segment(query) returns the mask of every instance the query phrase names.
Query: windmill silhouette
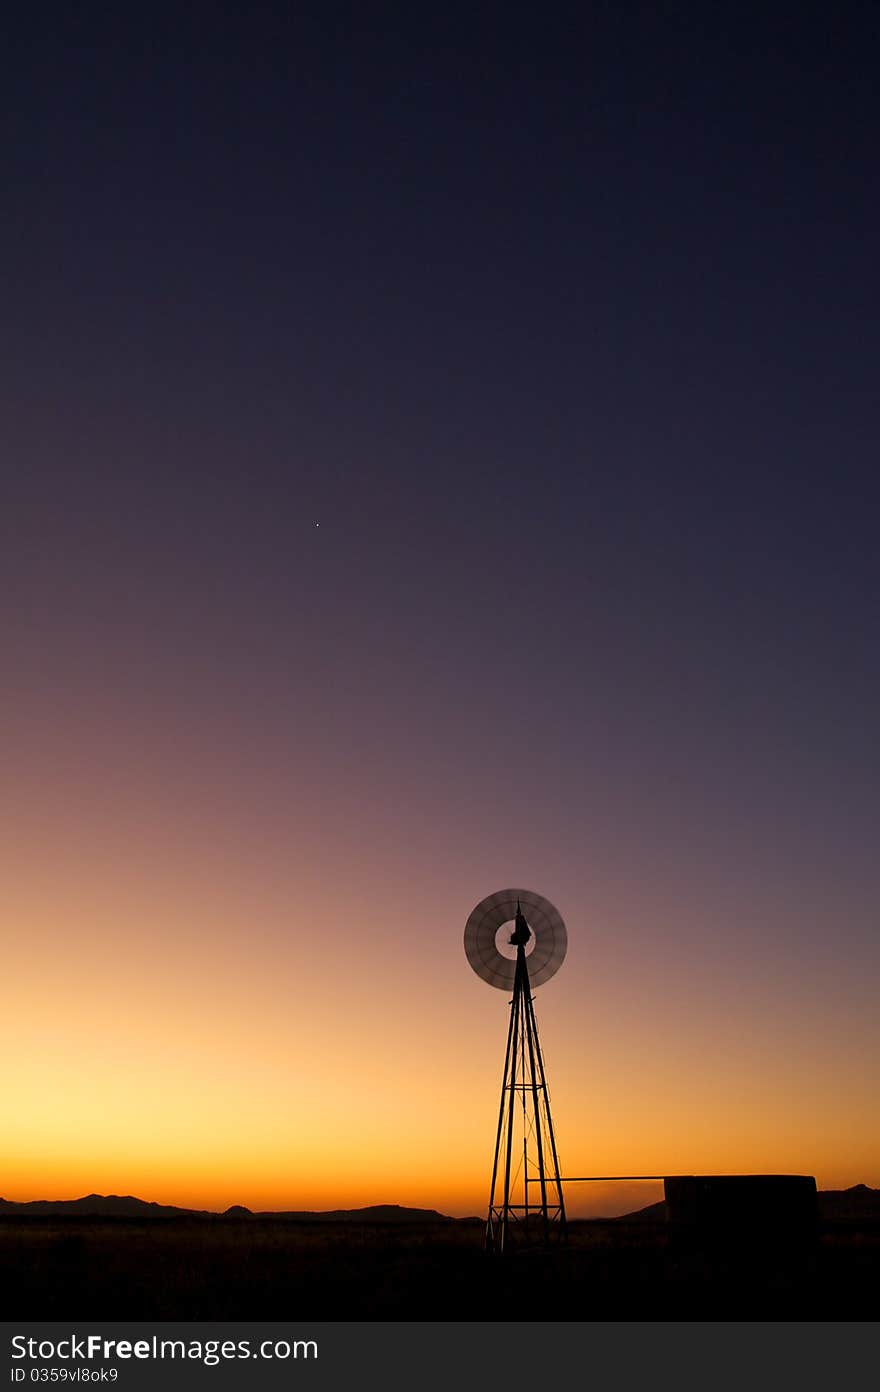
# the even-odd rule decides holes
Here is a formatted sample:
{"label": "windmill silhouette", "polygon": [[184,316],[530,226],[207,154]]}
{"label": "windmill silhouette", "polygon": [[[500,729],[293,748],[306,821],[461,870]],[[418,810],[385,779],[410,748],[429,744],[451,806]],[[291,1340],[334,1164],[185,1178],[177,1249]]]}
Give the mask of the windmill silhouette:
{"label": "windmill silhouette", "polygon": [[[565,1232],[565,1209],[549,1095],[534,1010],[532,989],[548,981],[560,967],[567,950],[567,932],[561,916],[550,902],[532,891],[508,888],[481,900],[468,918],[464,935],[465,953],[474,971],[489,984],[512,994],[486,1226],[486,1249],[503,1253],[515,1224],[520,1234],[549,1237],[552,1231]],[[521,1192],[521,1202],[514,1199]]]}

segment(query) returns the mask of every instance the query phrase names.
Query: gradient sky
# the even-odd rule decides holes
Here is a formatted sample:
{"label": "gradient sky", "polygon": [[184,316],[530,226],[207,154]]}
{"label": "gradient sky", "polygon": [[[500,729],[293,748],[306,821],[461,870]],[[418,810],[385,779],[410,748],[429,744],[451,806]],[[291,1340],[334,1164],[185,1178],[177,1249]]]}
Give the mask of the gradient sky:
{"label": "gradient sky", "polygon": [[[878,510],[878,10],[872,6],[555,6],[549,16],[502,7],[321,6],[79,8],[20,15],[6,64],[2,510],[0,516],[3,1161],[0,1193],[15,1200],[111,1191],[195,1206],[332,1207],[396,1201],[464,1213],[485,1211],[507,1021],[506,998],[474,977],[461,950],[464,922],[478,899],[514,883],[553,900],[569,924],[569,959],[536,999],[564,1174],[806,1171],[824,1187],[880,1183],[877,709],[880,705]],[[568,1198],[574,1213],[605,1201],[581,1188]]]}

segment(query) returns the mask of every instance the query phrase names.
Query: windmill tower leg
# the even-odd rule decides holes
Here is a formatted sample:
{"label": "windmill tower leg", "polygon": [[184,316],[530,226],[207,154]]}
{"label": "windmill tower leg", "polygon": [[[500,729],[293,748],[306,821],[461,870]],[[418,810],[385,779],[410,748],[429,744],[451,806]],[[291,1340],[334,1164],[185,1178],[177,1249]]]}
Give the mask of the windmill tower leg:
{"label": "windmill tower leg", "polygon": [[[551,1216],[547,1198],[547,1181],[548,1175],[543,1156],[542,1129],[540,1123],[539,1090],[542,1099],[552,1162],[552,1169],[549,1176],[556,1191],[557,1212],[553,1216],[560,1226],[561,1234],[565,1232],[566,1220],[562,1185],[548,1090],[534,1013],[532,997],[529,992],[526,1004],[526,1015],[532,1077],[534,1092],[534,1106],[538,1144],[541,1192],[545,1229],[546,1233]],[[535,1076],[535,1062],[538,1070]]]}
{"label": "windmill tower leg", "polygon": [[501,1151],[511,1057],[516,1029],[516,1012],[512,1001],[507,1041],[496,1137],[485,1242],[487,1250],[500,1250],[503,1243],[500,1217],[496,1217],[495,1197]]}
{"label": "windmill tower leg", "polygon": [[[542,1132],[539,1093],[540,1084],[536,1070],[536,1027],[534,1019],[532,999],[530,991],[527,997],[525,1015],[530,1074],[538,1167],[538,1178],[540,1189],[540,1210],[542,1215],[543,1235],[546,1240],[548,1234],[548,1220],[547,1188],[544,1161],[544,1149]],[[526,1203],[528,1199],[528,1178],[526,1174]]]}
{"label": "windmill tower leg", "polygon": [[507,1239],[509,1222],[511,1217],[511,1165],[513,1157],[517,1062],[522,1053],[522,992],[518,976],[511,1009],[514,1024],[509,1069],[507,1134],[506,1138],[503,1204],[501,1220],[500,1250],[503,1250]]}

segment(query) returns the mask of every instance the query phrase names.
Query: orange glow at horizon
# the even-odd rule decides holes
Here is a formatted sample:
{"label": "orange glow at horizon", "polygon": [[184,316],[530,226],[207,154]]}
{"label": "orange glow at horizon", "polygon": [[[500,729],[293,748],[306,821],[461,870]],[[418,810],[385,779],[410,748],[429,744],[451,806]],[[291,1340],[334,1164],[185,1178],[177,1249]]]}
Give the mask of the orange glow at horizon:
{"label": "orange glow at horizon", "polygon": [[[824,1188],[880,1183],[880,1130],[870,1069],[852,1063],[877,1057],[880,1032],[868,984],[845,980],[829,965],[821,981],[767,955],[758,970],[717,948],[701,958],[672,943],[659,954],[628,955],[601,927],[615,918],[618,887],[593,885],[581,920],[573,882],[555,891],[553,867],[523,863],[517,874],[497,850],[482,860],[462,843],[460,882],[451,886],[433,863],[431,837],[413,828],[403,855],[379,814],[342,876],[321,805],[290,809],[283,831],[297,851],[285,857],[278,832],[268,839],[253,802],[233,817],[232,804],[249,790],[244,775],[209,812],[169,800],[160,819],[144,812],[144,777],[104,800],[56,794],[50,816],[22,786],[4,876],[5,981],[0,1041],[13,1067],[4,1085],[4,1198],[19,1201],[113,1192],[194,1208],[323,1209],[396,1202],[460,1215],[485,1213],[507,1014],[506,997],[474,978],[461,951],[464,920],[478,898],[507,882],[526,880],[556,899],[569,924],[570,958],[536,998],[563,1175],[806,1171]],[[566,1195],[571,1215],[641,1206],[657,1193],[580,1185]]]}

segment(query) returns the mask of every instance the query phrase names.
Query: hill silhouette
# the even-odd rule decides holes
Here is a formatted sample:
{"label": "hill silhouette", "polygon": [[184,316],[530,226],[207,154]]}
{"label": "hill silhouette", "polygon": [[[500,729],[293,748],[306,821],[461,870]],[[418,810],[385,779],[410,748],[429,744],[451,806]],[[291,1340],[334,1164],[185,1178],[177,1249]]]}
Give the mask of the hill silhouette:
{"label": "hill silhouette", "polygon": [[257,1218],[280,1220],[341,1222],[394,1223],[421,1222],[453,1222],[458,1221],[433,1209],[408,1208],[397,1205],[373,1205],[353,1210],[260,1212],[250,1216]]}
{"label": "hill silhouette", "polygon": [[38,1200],[20,1203],[0,1199],[0,1216],[54,1216],[152,1218],[167,1218],[201,1216],[208,1217],[216,1216],[205,1211],[193,1210],[146,1201],[133,1196],[101,1195],[95,1193],[72,1200]]}
{"label": "hill silhouette", "polygon": [[369,1206],[357,1209],[340,1209],[327,1211],[301,1210],[254,1212],[242,1205],[233,1205],[223,1213],[164,1205],[131,1196],[91,1194],[74,1200],[40,1200],[18,1203],[0,1198],[0,1217],[57,1216],[110,1218],[166,1219],[193,1218],[213,1219],[224,1218],[245,1220],[264,1219],[306,1222],[406,1223],[421,1222],[453,1222],[457,1221],[432,1209],[409,1208],[394,1204]]}
{"label": "hill silhouette", "polygon": [[[102,1195],[94,1193],[76,1199],[66,1200],[37,1200],[19,1203],[0,1198],[0,1217],[56,1216],[141,1219],[269,1220],[308,1223],[356,1223],[365,1224],[447,1223],[480,1221],[472,1217],[459,1220],[432,1209],[411,1208],[395,1204],[373,1205],[355,1209],[254,1211],[236,1203],[223,1212],[164,1205],[132,1196]],[[880,1216],[880,1190],[858,1183],[846,1190],[818,1191],[819,1216],[825,1221],[845,1221]],[[665,1201],[661,1200],[643,1208],[603,1222],[662,1222],[665,1216]]]}
{"label": "hill silhouette", "polygon": [[626,1222],[641,1221],[661,1221],[665,1219],[666,1201],[662,1199],[639,1210],[616,1216],[612,1221]]}
{"label": "hill silhouette", "polygon": [[880,1189],[873,1189],[863,1184],[858,1184],[844,1190],[818,1191],[819,1217],[827,1221],[838,1221],[850,1219],[880,1218]]}

